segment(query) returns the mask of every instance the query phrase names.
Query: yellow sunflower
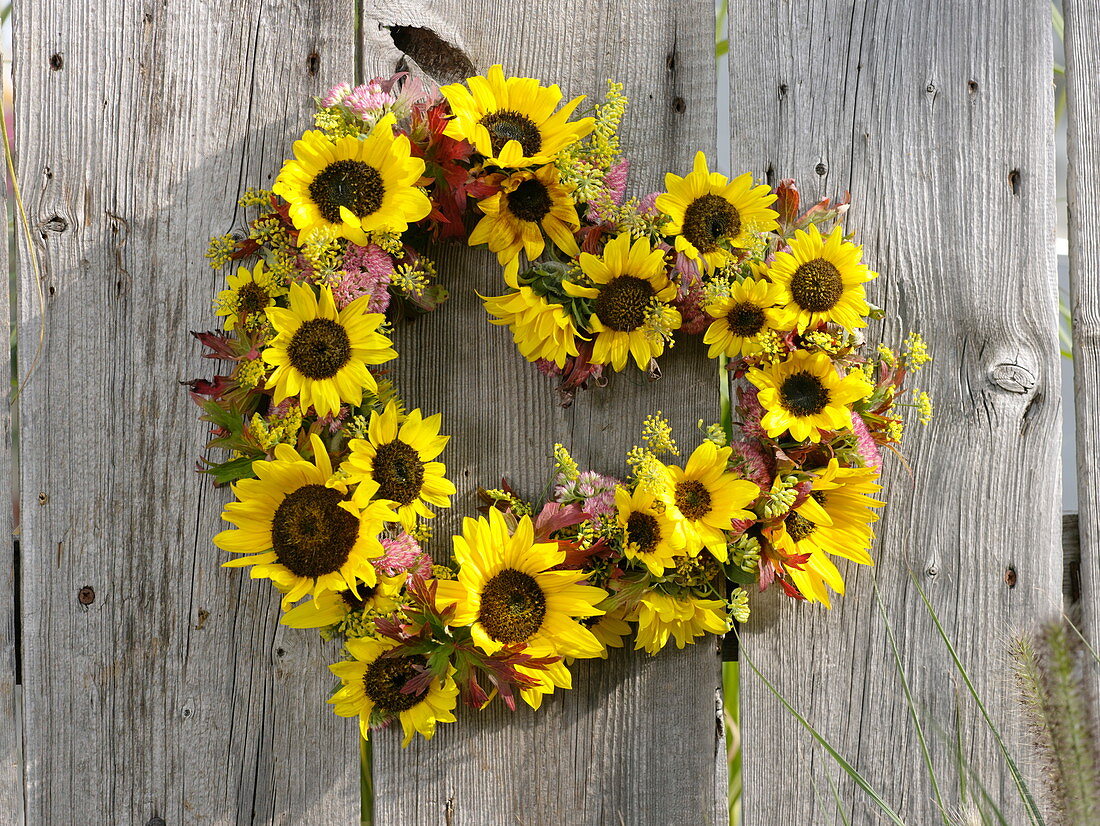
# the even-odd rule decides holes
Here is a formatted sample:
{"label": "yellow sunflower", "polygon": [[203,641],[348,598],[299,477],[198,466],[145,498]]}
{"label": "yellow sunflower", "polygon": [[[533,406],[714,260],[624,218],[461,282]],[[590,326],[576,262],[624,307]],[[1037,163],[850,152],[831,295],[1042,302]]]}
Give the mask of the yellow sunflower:
{"label": "yellow sunflower", "polygon": [[454,713],[458,692],[451,668],[445,679],[433,677],[425,689],[407,692],[403,691],[408,682],[425,674],[427,662],[423,655],[386,656],[398,644],[394,641],[365,638],[348,639],[345,646],[355,659],[330,665],[330,669],[341,681],[342,685],[329,700],[336,714],[343,717],[359,716],[361,736],[368,740],[371,727],[397,717],[403,730],[402,746],[407,747],[417,732],[427,739],[433,737],[438,722],[455,723]]}
{"label": "yellow sunflower", "polygon": [[588,117],[572,122],[568,120],[584,96],[577,96],[556,112],[563,95],[557,85],[543,87],[538,80],[531,78],[505,78],[501,65],[493,65],[486,75],[469,78],[465,84],[453,84],[441,87],[440,92],[448,102],[454,115],[444,133],[448,137],[469,142],[490,163],[501,167],[522,168],[550,163],[562,149],[589,134],[594,126],[594,118]]}
{"label": "yellow sunflower", "polygon": [[424,173],[425,161],[411,156],[409,138],[404,135],[394,135],[392,127],[395,118],[391,115],[380,120],[368,137],[346,136],[333,141],[321,131],[308,131],[294,145],[295,159],[286,161],[272,190],[290,204],[289,214],[294,225],[299,231],[299,244],[304,244],[315,238],[344,238],[363,246],[369,243],[367,233],[379,231],[404,232],[410,224],[425,218],[432,210],[428,196],[415,185]]}
{"label": "yellow sunflower", "polygon": [[677,296],[676,286],[669,280],[663,250],[652,248],[647,237],[631,243],[630,233],[623,233],[607,242],[601,258],[584,252],[579,255],[579,264],[593,286],[564,281],[562,286],[569,295],[591,299],[593,311],[589,319],[589,326],[595,335],[591,363],[609,365],[621,372],[632,355],[640,370],[646,370],[651,360],[663,352],[666,338],[659,331],[670,333],[681,326],[681,314],[669,304]]}
{"label": "yellow sunflower", "polygon": [[682,520],[674,520],[669,517],[667,508],[651,493],[639,487],[632,493],[622,486],[616,486],[615,493],[618,526],[623,530],[623,549],[626,557],[637,560],[646,566],[654,576],[661,576],[667,568],[674,567],[674,557],[683,554],[686,541],[682,527]]}
{"label": "yellow sunflower", "polygon": [[726,469],[732,451],[730,447],[719,448],[707,439],[694,450],[685,467],[668,466],[669,486],[663,497],[670,519],[680,520],[686,539],[685,551],[694,557],[705,547],[719,561],[725,562],[728,557],[726,531],[731,529],[733,520],[754,519],[755,515],[744,509],[760,495],[760,489],[755,483],[741,478]]}
{"label": "yellow sunflower", "polygon": [[[533,668],[520,665],[514,667],[516,671],[532,679],[535,683],[534,687],[519,689],[520,696],[529,706],[536,710],[540,708],[543,697],[554,692],[555,688],[572,689],[571,674],[563,661],[559,660],[541,668]],[[529,648],[524,652],[537,657],[551,656],[549,649]]]}
{"label": "yellow sunflower", "polygon": [[331,289],[321,285],[319,301],[311,287],[296,282],[290,286],[289,309],[268,307],[266,313],[277,334],[271,345],[263,350],[263,360],[276,368],[268,382],[275,390],[275,402],[279,403],[291,396],[298,396],[303,411],[312,405],[319,416],[337,414],[342,401],[354,406],[361,404],[364,388],[373,394],[377,389],[375,378],[366,366],[388,362],[397,356],[389,338],[377,330],[385,320],[384,314],[368,312],[369,296],[363,296],[337,312]]}
{"label": "yellow sunflower", "polygon": [[274,304],[275,298],[286,294],[287,290],[271,272],[266,270],[264,260],[259,260],[252,271],[245,267],[240,267],[236,275],[230,274],[227,279],[229,288],[219,292],[215,303],[216,315],[225,318],[224,329],[228,331],[234,329],[238,324],[248,329],[253,329],[257,321],[266,320],[265,309]]}
{"label": "yellow sunflower", "polygon": [[868,395],[872,389],[861,371],[854,370],[842,378],[827,355],[795,349],[785,361],[750,370],[746,376],[759,389],[758,400],[766,411],[760,424],[771,438],[778,438],[788,430],[793,440],[819,442],[823,431],[848,430],[851,426],[850,404]]}
{"label": "yellow sunflower", "polygon": [[608,648],[623,648],[623,638],[631,633],[631,628],[626,619],[626,612],[625,607],[620,607],[598,617],[588,618],[581,623],[587,625],[603,646],[603,650],[599,657],[606,659],[608,655]]}
{"label": "yellow sunflower", "polygon": [[798,567],[786,566],[787,573],[798,589],[808,600],[830,605],[829,588],[840,594],[844,594],[844,581],[829,555],[839,556],[860,564],[873,565],[869,551],[874,537],[871,524],[880,517],[870,509],[885,504],[872,496],[882,488],[878,483],[879,469],[871,467],[863,468],[840,467],[835,457],[826,468],[816,471],[810,495],[796,510],[787,515],[782,526],[771,534],[771,541],[786,554],[808,555],[807,561]]}
{"label": "yellow sunflower", "polygon": [[406,578],[405,573],[394,576],[377,575],[377,582],[373,585],[358,584],[356,593],[350,590],[327,591],[290,609],[281,618],[281,623],[294,628],[323,628],[342,622],[351,612],[367,610],[382,614],[389,614],[397,609],[399,597]]}
{"label": "yellow sunflower", "polygon": [[544,232],[567,255],[575,257],[580,251],[574,236],[580,225],[578,216],[570,191],[560,183],[556,167],[548,165],[533,172],[523,171],[514,173],[502,182],[500,191],[478,202],[477,206],[484,214],[468,238],[469,246],[486,244],[489,250],[497,255],[499,264],[505,268],[505,276],[510,286],[516,287],[520,251],[524,251],[529,260],[533,260],[543,253],[545,246]]}
{"label": "yellow sunflower", "polygon": [[435,515],[428,505],[444,508],[450,507],[450,496],[456,494],[456,488],[445,476],[445,464],[433,460],[442,452],[451,437],[439,435],[441,414],[424,418],[419,409],[411,411],[402,419],[398,414],[397,404],[390,401],[382,413],[372,412],[368,428],[367,439],[352,439],[349,443],[350,455],[341,467],[350,480],[368,479],[378,485],[377,497],[393,502],[401,522],[407,531],[413,529],[418,517],[431,518]]}
{"label": "yellow sunflower", "polygon": [[515,344],[523,357],[532,363],[542,358],[552,362],[561,369],[569,357],[578,355],[576,340],[578,335],[576,327],[570,314],[562,305],[550,301],[537,293],[528,285],[501,296],[483,298],[485,309],[497,318],[490,321],[499,326],[507,325],[511,330]]}
{"label": "yellow sunflower", "polygon": [[319,436],[309,437],[315,458],[310,463],[288,444],[276,445],[274,461],[257,460],[252,467],[258,478],[241,480],[232,487],[237,501],[227,504],[221,518],[237,527],[219,532],[212,541],[221,549],[246,556],[223,563],[225,567],[252,566],[251,578],[268,578],[284,592],[283,609],[307,595],[318,596],[327,592],[349,589],[358,594],[358,584],[376,585],[376,573],[370,559],[383,556],[384,550],[377,537],[385,522],[397,519],[388,502],[371,500],[378,486],[368,481],[351,488],[341,482],[334,481],[330,458]]}
{"label": "yellow sunflower", "polygon": [[439,580],[438,593],[441,607],[454,604],[453,626],[471,626],[472,641],[489,655],[510,644],[525,644],[529,653],[583,657],[598,657],[603,644],[576,619],[601,615],[603,611],[595,606],[608,595],[603,589],[582,584],[584,572],[573,570],[550,570],[564,562],[565,554],[555,542],[535,543],[532,521],[526,516],[520,520],[514,534],[510,535],[504,516],[498,509],[491,509],[488,518],[464,518],[462,535],[453,538],[456,559],[460,567],[457,581]]}
{"label": "yellow sunflower", "polygon": [[778,197],[765,185],[754,185],[750,174],[743,174],[731,181],[717,172],[709,172],[705,154],[697,152],[693,170],[686,178],[668,173],[665,180],[667,192],[659,195],[655,207],[670,218],[664,229],[667,234],[675,236],[675,248],[700,264],[704,270],[724,266],[731,258],[730,250],[750,247],[755,235],[777,229],[778,213],[767,207]]}
{"label": "yellow sunflower", "polygon": [[815,224],[806,231],[798,230],[789,242],[791,252],[779,252],[767,270],[769,278],[781,288],[780,302],[785,305],[781,314],[787,329],[796,329],[800,332],[827,322],[834,322],[850,330],[866,326],[866,317],[869,311],[864,284],[878,276],[860,261],[862,250],[860,246],[845,240],[842,227],[836,226],[827,237],[822,235]]}
{"label": "yellow sunflower", "polygon": [[649,590],[643,595],[631,617],[638,625],[635,650],[642,649],[653,655],[659,652],[672,637],[679,649],[706,633],[723,634],[730,628],[725,609],[725,603],[721,600],[710,600],[687,596],[676,597],[656,590]]}
{"label": "yellow sunflower", "polygon": [[789,330],[782,323],[779,309],[774,306],[781,301],[779,286],[762,279],[747,278],[733,286],[729,296],[704,308],[713,319],[704,334],[704,343],[710,345],[708,357],[715,358],[721,355],[730,358],[743,354],[750,355],[761,352],[760,335],[768,330]]}

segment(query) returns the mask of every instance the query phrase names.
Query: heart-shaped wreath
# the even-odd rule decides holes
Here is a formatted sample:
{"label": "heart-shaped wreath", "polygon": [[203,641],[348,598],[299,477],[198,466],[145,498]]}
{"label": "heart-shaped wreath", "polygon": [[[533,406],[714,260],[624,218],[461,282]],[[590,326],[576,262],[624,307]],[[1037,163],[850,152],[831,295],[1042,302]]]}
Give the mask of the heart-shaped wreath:
{"label": "heart-shaped wreath", "polygon": [[[792,180],[772,190],[744,174],[732,179],[710,170],[701,152],[687,176],[666,175],[664,192],[630,200],[617,131],[628,103],[615,83],[589,116],[572,119],[583,97],[564,104],[559,87],[505,75],[496,65],[486,75],[437,89],[408,76],[332,88],[270,191],[248,190],[240,205],[260,210],[243,237],[213,238],[208,256],[215,269],[248,258],[215,301],[225,331],[195,334],[226,372],[188,383],[228,460],[202,468],[236,495],[222,516],[233,525],[213,542],[282,593],[283,624],[343,639],[348,658],[329,667],[342,683],[329,701],[340,716],[358,716],[362,730],[400,720],[406,745],[417,731],[430,738],[439,722],[453,722],[457,697],[480,709],[497,694],[513,709],[516,693],[536,709],[545,694],[570,686],[569,661],[602,656],[633,632],[636,647],[654,655],[672,639],[679,648],[748,617],[748,591],[778,584],[788,596],[827,605],[844,582],[832,556],[869,564],[882,446],[896,445],[903,431],[897,403],[906,374],[930,360],[920,336],[911,334],[900,351],[864,347],[860,331],[877,311],[867,303],[864,284],[875,277],[839,221],[848,205],[824,200],[802,213]],[[439,458],[447,443],[438,416],[407,409],[379,367],[396,357],[389,326],[411,313],[431,311],[447,297],[426,254],[430,242],[450,238],[489,248],[504,270],[504,294],[483,299],[494,323],[509,326],[521,355],[558,379],[565,401],[609,370],[639,369],[656,377],[656,360],[679,334],[703,334],[710,355],[747,380],[727,421],[706,427],[682,466],[670,426],[658,411],[642,423],[640,442],[625,458],[625,480],[579,468],[562,444],[553,446],[554,478],[549,502],[526,502],[508,487],[480,491],[482,516],[466,518],[451,550],[433,544],[427,521],[457,493]],[[926,423],[932,412],[927,394],[914,392],[910,403]]]}

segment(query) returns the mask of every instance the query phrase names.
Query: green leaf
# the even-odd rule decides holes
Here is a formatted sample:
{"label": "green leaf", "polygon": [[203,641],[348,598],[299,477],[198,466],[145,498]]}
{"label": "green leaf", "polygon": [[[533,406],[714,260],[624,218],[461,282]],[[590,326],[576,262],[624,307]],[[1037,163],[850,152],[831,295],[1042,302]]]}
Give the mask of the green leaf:
{"label": "green leaf", "polygon": [[253,478],[255,475],[252,469],[252,465],[256,458],[252,457],[241,457],[224,463],[215,465],[201,471],[214,477],[216,485],[222,485],[246,478]]}

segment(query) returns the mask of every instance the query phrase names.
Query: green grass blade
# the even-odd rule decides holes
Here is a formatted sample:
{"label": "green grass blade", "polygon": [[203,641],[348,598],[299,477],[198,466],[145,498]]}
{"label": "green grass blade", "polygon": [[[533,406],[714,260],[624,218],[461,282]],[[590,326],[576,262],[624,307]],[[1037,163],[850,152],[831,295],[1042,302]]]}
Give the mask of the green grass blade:
{"label": "green grass blade", "polygon": [[1009,770],[1028,814],[1029,819],[1033,826],[1046,826],[1045,821],[1019,768],[1008,749],[999,730],[993,721],[987,709],[940,621],[924,590],[915,576],[911,577],[932,620],[971,696],[977,705],[985,723],[993,736]]}
{"label": "green grass blade", "polygon": [[950,817],[943,799],[939,783],[936,775],[928,745],[912,694],[907,675],[902,663],[893,627],[888,616],[876,579],[874,586],[874,591],[885,626],[897,673],[902,686],[904,696],[928,773],[934,796],[942,820],[945,826],[951,826]]}
{"label": "green grass blade", "polygon": [[890,821],[898,826],[905,826],[904,822],[894,809],[890,807],[862,774],[853,766],[805,719],[754,664],[741,647],[741,658],[789,712],[825,750],[847,775],[864,791],[886,816]]}
{"label": "green grass blade", "polygon": [[837,810],[844,826],[852,826],[851,822],[839,793],[839,789],[833,780],[830,774],[826,773],[826,780],[829,786],[835,802]]}

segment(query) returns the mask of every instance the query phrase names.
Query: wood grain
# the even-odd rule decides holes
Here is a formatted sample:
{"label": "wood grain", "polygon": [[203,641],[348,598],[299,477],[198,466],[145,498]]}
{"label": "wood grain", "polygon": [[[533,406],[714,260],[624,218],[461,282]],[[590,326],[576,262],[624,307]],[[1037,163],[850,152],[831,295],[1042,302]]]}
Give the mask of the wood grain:
{"label": "wood grain", "polygon": [[[908,823],[941,823],[873,590],[879,588],[929,741],[933,764],[948,808],[967,808],[978,787],[969,776],[961,793],[951,741],[959,724],[964,758],[1012,823],[1026,823],[1010,777],[955,672],[914,586],[925,589],[1010,746],[1023,742],[1007,667],[1008,636],[1061,609],[1059,541],[1059,388],[1055,318],[1052,60],[1048,3],[1031,0],[1006,9],[994,2],[911,4],[895,0],[824,2],[748,1],[730,10],[732,168],[797,179],[807,200],[852,190],[855,204],[849,219],[880,277],[870,299],[887,309],[889,320],[868,334],[898,344],[910,328],[924,332],[936,361],[913,381],[934,395],[938,414],[927,430],[911,422],[905,448],[914,471],[887,456],[886,507],[872,570],[846,565],[849,593],[832,612],[772,597],[759,600],[743,641],[744,653],[872,783]],[[866,796],[817,748],[759,679],[743,667],[744,823],[841,823],[826,779],[835,781],[853,823],[881,822]]]}
{"label": "wood grain", "polygon": [[25,359],[44,330],[44,353],[22,396],[23,628],[27,819],[34,824],[349,823],[359,819],[356,734],[324,705],[332,681],[324,665],[338,655],[311,636],[277,627],[277,601],[269,585],[217,567],[223,557],[210,543],[225,496],[191,470],[206,433],[179,382],[211,371],[187,331],[215,326],[210,302],[224,280],[201,261],[207,238],[242,224],[235,202],[246,186],[269,185],[293,139],[309,121],[311,96],[354,71],[353,6],[343,0],[221,0],[151,3],[91,0],[78,4],[20,3],[14,21],[20,174],[42,266],[42,304],[28,260],[21,259],[20,335]]}
{"label": "wood grain", "polygon": [[[21,826],[24,822],[22,717],[19,666],[20,626],[18,607],[17,538],[15,534],[12,447],[11,386],[10,369],[5,371],[7,392],[0,394],[0,513],[0,656],[0,809],[12,826]],[[0,345],[6,350],[10,345],[10,322],[9,289],[0,289]],[[7,280],[10,274],[7,242],[0,245],[0,271]],[[8,205],[6,197],[0,207],[0,224],[7,226]],[[7,351],[0,358],[11,367]],[[0,178],[7,184],[8,178],[6,171]]]}
{"label": "wood grain", "polygon": [[1065,21],[1067,145],[1067,194],[1069,210],[1069,258],[1072,311],[1076,418],[1080,545],[1079,568],[1079,616],[1075,616],[1090,641],[1095,645],[1100,639],[1100,497],[1096,486],[1100,483],[1100,420],[1097,415],[1097,402],[1100,397],[1100,217],[1100,181],[1100,63],[1095,52],[1100,26],[1093,4],[1067,0],[1063,5]]}
{"label": "wood grain", "polygon": [[[528,824],[696,826],[725,822],[724,756],[715,705],[720,673],[713,643],[654,657],[627,652],[573,667],[574,689],[548,698],[540,711],[461,711],[457,725],[443,726],[432,742],[418,741],[403,752],[393,731],[377,735],[375,746],[376,819],[379,826],[394,824]],[[697,420],[717,418],[716,370],[698,345],[679,345],[665,364],[665,378],[650,386],[634,372],[615,377],[611,389],[585,391],[570,410],[559,409],[552,384],[517,356],[507,330],[489,325],[474,291],[494,295],[503,288],[499,267],[482,251],[440,250],[440,272],[453,297],[440,311],[398,331],[397,384],[410,404],[444,413],[445,430],[455,435],[443,457],[461,492],[451,512],[437,520],[433,554],[450,554],[448,535],[475,505],[471,490],[507,475],[523,494],[541,496],[549,476],[552,444],[560,440],[583,466],[621,476],[626,450],[636,443],[643,416],[658,409],[670,416],[683,445],[695,443]],[[480,70],[500,61],[508,72],[558,83],[566,94],[602,95],[606,77],[623,82],[632,103],[623,133],[632,166],[632,191],[638,195],[660,188],[664,170],[687,171],[693,150],[713,148],[714,83],[709,1],[642,0],[626,13],[619,3],[578,0],[564,4],[538,0],[504,8],[495,2],[451,2],[447,0],[396,21],[404,25],[428,25],[465,50]],[[372,37],[381,21],[363,27]]]}

